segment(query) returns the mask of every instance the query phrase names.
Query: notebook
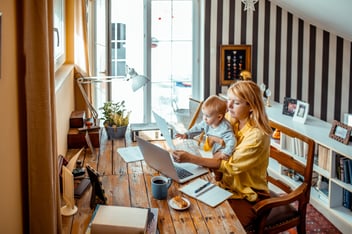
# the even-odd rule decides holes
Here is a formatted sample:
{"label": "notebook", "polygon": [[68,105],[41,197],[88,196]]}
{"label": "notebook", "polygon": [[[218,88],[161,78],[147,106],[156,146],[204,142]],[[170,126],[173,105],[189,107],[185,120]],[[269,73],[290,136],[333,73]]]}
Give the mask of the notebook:
{"label": "notebook", "polygon": [[179,183],[184,183],[209,172],[208,169],[191,163],[178,163],[174,162],[169,152],[157,145],[151,143],[137,136],[136,138],[141,151],[145,161],[148,165],[166,176],[171,178],[175,181]]}
{"label": "notebook", "polygon": [[195,180],[179,189],[182,192],[208,205],[212,207],[215,207],[230,197],[231,197],[232,193],[214,184],[202,179],[198,178],[199,179]]}
{"label": "notebook", "polygon": [[159,128],[161,133],[165,139],[168,145],[172,150],[176,150],[176,149],[180,150],[184,150],[191,153],[195,155],[207,157],[209,157],[208,153],[203,152],[199,150],[198,142],[192,139],[184,140],[179,144],[175,145],[172,139],[172,137],[169,130],[168,124],[164,118],[163,118],[155,112],[153,110],[153,114],[156,121],[157,125]]}

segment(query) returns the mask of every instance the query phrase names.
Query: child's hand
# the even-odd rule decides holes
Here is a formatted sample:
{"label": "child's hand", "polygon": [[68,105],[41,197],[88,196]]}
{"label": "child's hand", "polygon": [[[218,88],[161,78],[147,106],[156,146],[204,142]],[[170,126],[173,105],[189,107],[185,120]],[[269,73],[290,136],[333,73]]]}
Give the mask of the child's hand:
{"label": "child's hand", "polygon": [[176,135],[175,135],[177,138],[186,139],[188,138],[187,134],[183,133],[185,134],[176,133]]}

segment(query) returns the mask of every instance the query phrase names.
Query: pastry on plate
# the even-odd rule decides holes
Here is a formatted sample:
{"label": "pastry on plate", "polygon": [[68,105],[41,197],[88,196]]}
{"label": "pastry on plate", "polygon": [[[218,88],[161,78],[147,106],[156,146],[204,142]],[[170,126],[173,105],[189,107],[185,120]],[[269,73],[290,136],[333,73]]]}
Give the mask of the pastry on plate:
{"label": "pastry on plate", "polygon": [[183,196],[175,196],[173,199],[174,204],[176,204],[179,208],[183,209],[181,208],[184,208],[188,206],[188,203],[181,197]]}

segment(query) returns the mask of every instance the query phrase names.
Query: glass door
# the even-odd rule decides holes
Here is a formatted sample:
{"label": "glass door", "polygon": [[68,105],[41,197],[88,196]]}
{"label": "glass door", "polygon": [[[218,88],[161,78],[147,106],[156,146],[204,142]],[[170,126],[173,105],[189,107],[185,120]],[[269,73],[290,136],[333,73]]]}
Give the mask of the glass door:
{"label": "glass door", "polygon": [[[175,118],[175,113],[188,108],[188,99],[192,94],[192,62],[193,58],[192,39],[192,11],[192,0],[106,0],[96,0],[95,39],[95,63],[94,75],[105,75],[121,77],[122,78],[107,84],[97,84],[95,92],[97,96],[94,101],[97,110],[106,101],[120,101],[125,100],[127,109],[131,110],[130,123],[139,123],[151,120],[151,110],[157,111],[171,120]],[[133,92],[131,88],[131,81],[127,81],[125,75],[126,66],[133,68],[140,74],[149,76],[150,81],[146,87]]]}

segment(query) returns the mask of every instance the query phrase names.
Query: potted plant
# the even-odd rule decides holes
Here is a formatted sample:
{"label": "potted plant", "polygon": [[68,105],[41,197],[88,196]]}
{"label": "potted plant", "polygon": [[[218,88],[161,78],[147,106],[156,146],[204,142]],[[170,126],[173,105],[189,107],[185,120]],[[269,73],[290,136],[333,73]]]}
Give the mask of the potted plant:
{"label": "potted plant", "polygon": [[102,113],[104,117],[100,119],[104,120],[103,124],[107,131],[109,139],[116,139],[123,138],[127,129],[127,127],[129,123],[129,119],[130,111],[128,111],[125,107],[125,102],[124,100],[120,102],[105,102],[103,107],[99,108],[99,109],[103,111]]}

